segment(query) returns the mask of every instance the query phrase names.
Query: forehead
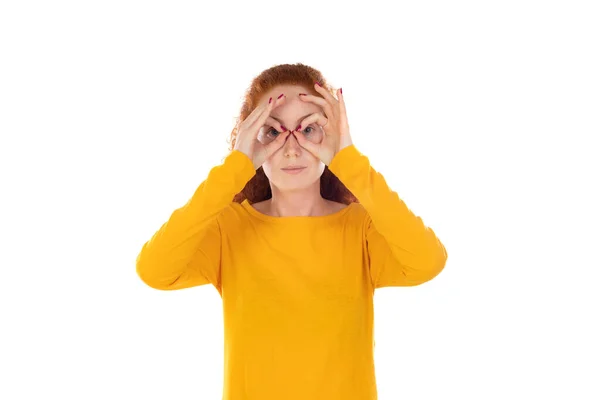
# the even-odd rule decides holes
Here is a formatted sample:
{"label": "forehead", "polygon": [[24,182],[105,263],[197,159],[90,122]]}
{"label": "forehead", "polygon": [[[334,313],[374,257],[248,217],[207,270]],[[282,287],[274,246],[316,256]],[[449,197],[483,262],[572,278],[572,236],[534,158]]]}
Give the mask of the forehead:
{"label": "forehead", "polygon": [[264,97],[265,98],[273,97],[274,100],[282,93],[287,97],[284,103],[273,110],[270,115],[281,120],[292,120],[296,123],[296,118],[310,113],[321,112],[322,110],[320,106],[310,102],[300,100],[299,95],[301,93],[312,94],[310,90],[302,86],[294,85],[281,85],[275,87],[266,93]]}

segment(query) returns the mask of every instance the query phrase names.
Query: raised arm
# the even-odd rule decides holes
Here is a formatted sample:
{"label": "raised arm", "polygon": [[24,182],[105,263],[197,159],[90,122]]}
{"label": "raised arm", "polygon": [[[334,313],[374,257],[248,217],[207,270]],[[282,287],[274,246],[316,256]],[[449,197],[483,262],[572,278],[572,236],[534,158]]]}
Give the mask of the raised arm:
{"label": "raised arm", "polygon": [[227,156],[222,165],[214,167],[186,204],[172,213],[170,217],[143,247],[137,258],[136,271],[142,281],[152,288],[163,290],[176,290],[211,283],[220,291],[220,264],[221,234],[217,217],[220,212],[232,202],[234,195],[240,192],[248,181],[256,173],[253,164],[249,157],[239,151],[234,151]]}
{"label": "raised arm", "polygon": [[[285,101],[285,97],[280,96],[278,100],[266,99],[249,114],[239,126],[233,151],[227,157],[222,165],[213,168],[206,179],[197,189],[186,205],[174,211],[168,220],[143,247],[137,258],[136,269],[139,276],[146,284],[154,288],[164,290],[176,290],[211,283],[221,292],[220,272],[221,230],[216,216],[233,201],[233,197],[243,189],[246,184],[255,174],[258,167],[278,149],[282,147],[288,134],[284,132],[266,145],[258,140],[259,131],[269,119],[270,112]],[[270,121],[278,132],[284,130],[271,119]]]}
{"label": "raised arm", "polygon": [[375,288],[389,286],[414,286],[430,280],[439,274],[444,267],[447,259],[447,251],[432,229],[426,226],[420,217],[414,215],[396,193],[389,188],[383,176],[372,168],[367,157],[360,153],[352,144],[337,153],[328,167],[358,199],[368,213],[366,221],[366,238],[370,262],[371,277]]}

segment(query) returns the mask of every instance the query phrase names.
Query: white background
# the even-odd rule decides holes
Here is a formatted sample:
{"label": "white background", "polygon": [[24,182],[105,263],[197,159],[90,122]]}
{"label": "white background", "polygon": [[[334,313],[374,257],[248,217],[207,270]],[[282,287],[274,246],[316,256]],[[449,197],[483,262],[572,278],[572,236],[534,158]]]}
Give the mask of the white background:
{"label": "white background", "polygon": [[353,141],[415,213],[436,231],[449,252],[446,270],[433,281],[414,288],[384,288],[376,293],[376,365],[380,399],[600,399],[599,232],[600,41],[599,14],[588,1],[448,1],[332,3],[274,1],[234,3],[165,1],[6,1],[0,5],[0,172],[2,189],[0,215],[0,399],[220,399],[222,380],[222,320],[219,294],[210,286],[166,293],[147,288],[135,274],[135,259],[142,246],[178,206],[182,206],[209,172],[227,153],[227,141],[245,89],[259,72],[276,64],[302,62],[321,70],[334,87],[343,86]]}

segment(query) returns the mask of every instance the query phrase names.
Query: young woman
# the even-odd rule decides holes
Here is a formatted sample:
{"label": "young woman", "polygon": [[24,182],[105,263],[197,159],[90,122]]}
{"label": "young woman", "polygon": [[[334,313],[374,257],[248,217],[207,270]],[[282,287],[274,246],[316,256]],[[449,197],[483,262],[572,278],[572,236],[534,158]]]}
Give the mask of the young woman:
{"label": "young woman", "polygon": [[373,290],[385,286],[413,286],[431,280],[444,268],[447,257],[446,250],[433,231],[414,215],[352,143],[342,91],[330,89],[319,71],[301,64],[285,64],[268,69],[255,78],[248,91],[236,126],[231,135],[231,151],[222,164],[213,168],[186,205],[174,211],[168,220],[143,247],[137,259],[137,273],[146,284],[156,289],[175,290],[212,283],[223,301],[225,342],[224,400],[255,399],[260,400],[377,399],[373,352]]}

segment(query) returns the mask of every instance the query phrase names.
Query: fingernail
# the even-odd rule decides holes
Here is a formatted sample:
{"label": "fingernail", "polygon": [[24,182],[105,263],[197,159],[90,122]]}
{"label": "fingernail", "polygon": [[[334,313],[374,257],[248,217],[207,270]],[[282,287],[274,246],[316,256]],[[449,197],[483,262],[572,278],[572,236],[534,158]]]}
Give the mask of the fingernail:
{"label": "fingernail", "polygon": [[304,93],[300,93],[299,96],[305,96],[308,95]]}
{"label": "fingernail", "polygon": [[340,88],[340,94],[343,94],[342,88]]}
{"label": "fingernail", "polygon": [[301,129],[301,125],[298,125],[296,129],[294,130],[299,131]]}
{"label": "fingernail", "polygon": [[321,84],[319,82],[315,82],[315,84],[321,87]]}
{"label": "fingernail", "polygon": [[270,97],[269,101],[269,105],[272,101],[272,97]]}
{"label": "fingernail", "polygon": [[287,131],[288,129],[283,125],[281,125],[281,129],[284,131]]}
{"label": "fingernail", "polygon": [[279,99],[284,96],[283,92],[277,99]]}

